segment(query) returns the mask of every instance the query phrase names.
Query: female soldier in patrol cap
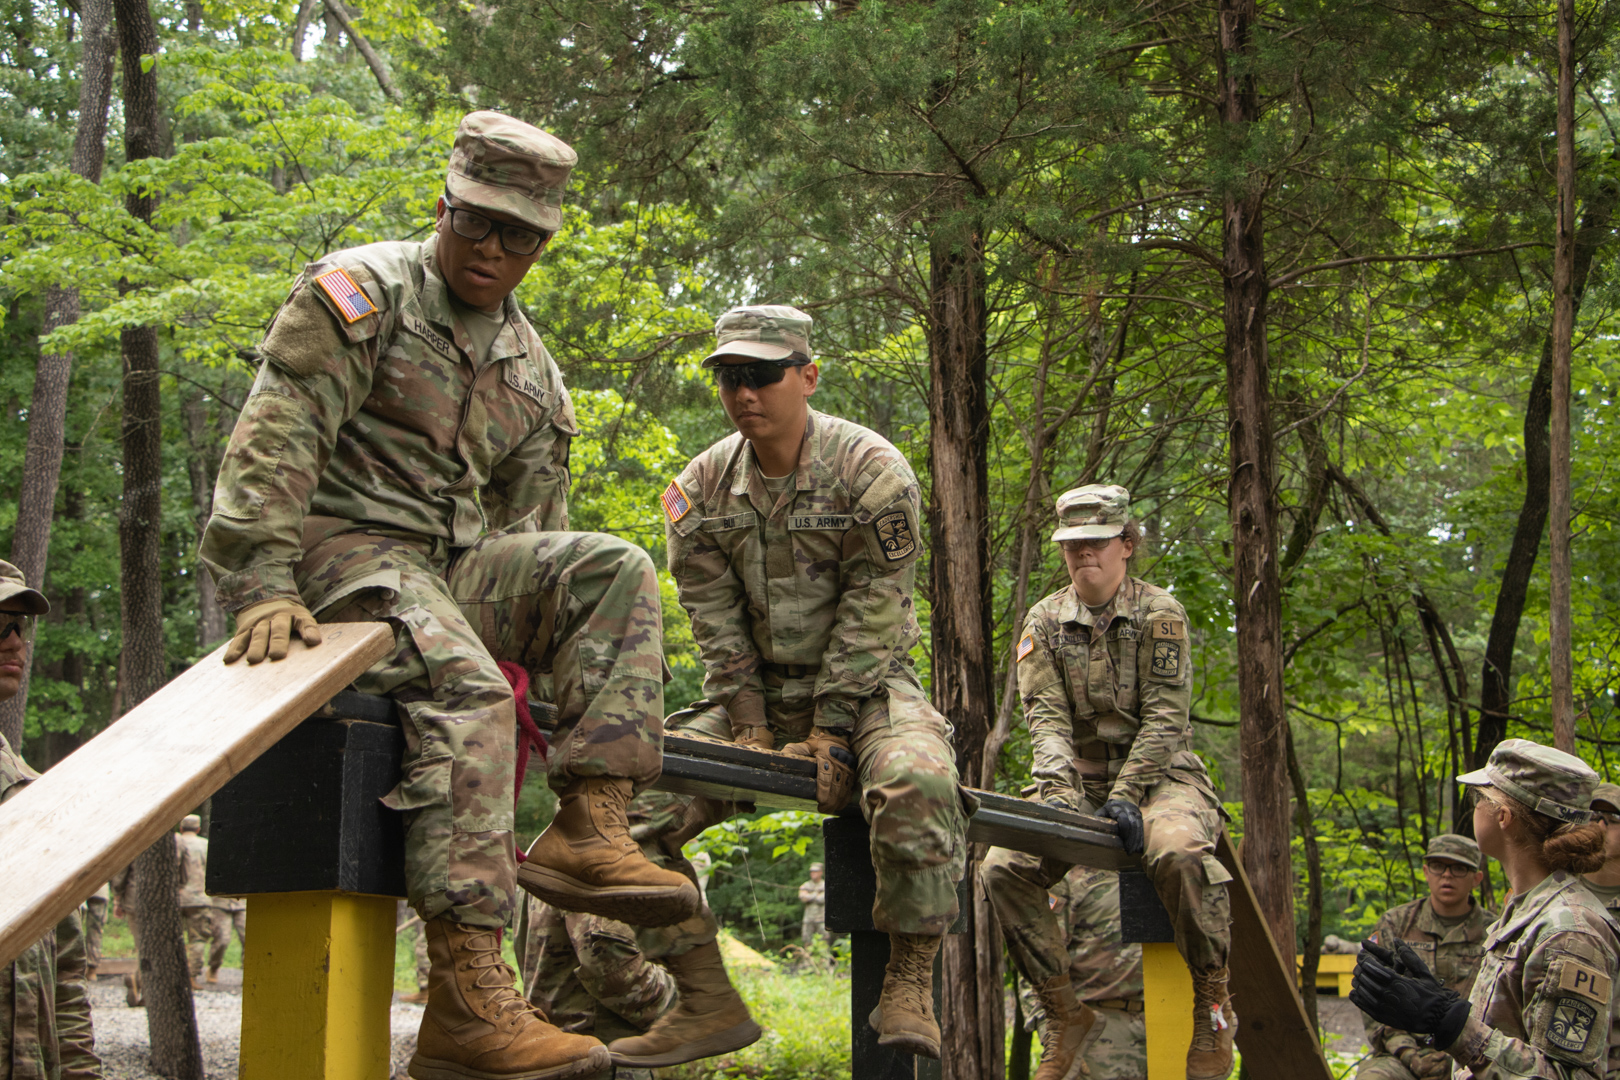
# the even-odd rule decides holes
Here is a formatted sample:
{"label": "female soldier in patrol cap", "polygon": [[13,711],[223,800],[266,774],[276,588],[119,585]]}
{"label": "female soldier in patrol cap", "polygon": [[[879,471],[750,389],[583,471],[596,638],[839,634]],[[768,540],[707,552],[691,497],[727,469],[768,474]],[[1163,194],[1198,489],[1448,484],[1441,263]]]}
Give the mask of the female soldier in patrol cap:
{"label": "female soldier in patrol cap", "polygon": [[1542,1077],[1569,1080],[1604,1077],[1611,1007],[1611,985],[1620,961],[1618,929],[1605,907],[1583,887],[1580,876],[1602,865],[1604,833],[1588,809],[1599,776],[1577,757],[1525,740],[1510,738],[1495,748],[1485,768],[1457,778],[1477,788],[1473,827],[1482,852],[1499,860],[1514,891],[1484,940],[1485,954],[1468,1000],[1440,984],[1411,947],[1400,941],[1365,942],[1350,1000],[1377,1021],[1429,1037],[1473,1078]]}

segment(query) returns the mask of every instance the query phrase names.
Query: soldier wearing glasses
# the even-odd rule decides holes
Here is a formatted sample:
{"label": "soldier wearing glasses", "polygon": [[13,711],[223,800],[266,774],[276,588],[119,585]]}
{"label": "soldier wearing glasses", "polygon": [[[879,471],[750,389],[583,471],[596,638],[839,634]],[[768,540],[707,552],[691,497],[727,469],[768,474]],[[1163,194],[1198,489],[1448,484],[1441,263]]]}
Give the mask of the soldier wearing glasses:
{"label": "soldier wearing glasses", "polygon": [[[553,904],[646,925],[674,924],[697,913],[699,890],[684,875],[650,864],[629,834],[626,804],[660,775],[663,672],[661,613],[655,569],[645,551],[614,536],[568,531],[569,446],[579,428],[559,370],[512,295],[562,223],[561,202],[576,155],[567,144],[522,121],[486,110],[465,116],[456,135],[434,235],[424,242],[379,243],[329,254],[307,268],[271,324],[260,350],[264,362],[227,450],[201,552],[238,627],[225,662],[284,659],[291,635],[317,646],[322,622],[386,619],[395,628],[396,649],[354,683],[362,691],[394,698],[408,743],[400,781],[383,801],[404,814],[408,897],[423,919],[431,966],[428,999],[410,1075],[433,1080],[555,1080],[608,1068],[607,1049],[593,1038],[559,1032],[518,994],[500,952],[500,931],[515,913],[518,884]],[[560,809],[518,873],[513,850],[514,700],[499,661],[552,675],[560,721],[547,766]]]}
{"label": "soldier wearing glasses", "polygon": [[[1169,592],[1129,575],[1129,562],[1140,539],[1125,487],[1090,485],[1064,492],[1055,503],[1059,526],[1055,533],[1071,583],[1032,606],[1014,649],[1018,686],[1033,745],[1033,772],[1039,799],[1113,819],[1127,852],[1139,854],[1174,927],[1176,945],[1193,978],[1193,1032],[1185,1061],[1188,1080],[1222,1080],[1232,1071],[1235,1018],[1227,986],[1230,940],[1229,874],[1214,855],[1223,811],[1210,779],[1191,743],[1191,655],[1186,612]],[[1065,863],[993,847],[981,867],[982,886],[996,909],[1016,965],[1035,989],[1047,1019],[1037,1080],[1072,1080],[1100,1032],[1095,1011],[1077,997],[1071,980],[1067,941],[1046,892],[1070,870]]]}
{"label": "soldier wearing glasses", "polygon": [[[702,363],[715,372],[722,404],[738,431],[703,452],[669,485],[663,497],[669,564],[705,665],[705,700],[670,719],[671,728],[815,759],[820,809],[836,814],[859,786],[859,807],[871,825],[871,851],[878,882],[873,924],[889,934],[891,951],[879,1007],[868,1018],[884,1045],[937,1059],[940,1035],[932,1006],[932,973],[943,934],[957,915],[956,885],[965,870],[965,820],[947,721],[928,702],[908,655],[921,637],[913,597],[920,546],[918,482],[902,453],[875,432],[808,407],[820,376],[810,350],[811,317],[790,306],[735,307],[717,320],[717,347]],[[671,844],[721,817],[727,808],[699,799]]]}
{"label": "soldier wearing glasses", "polygon": [[[1591,811],[1604,828],[1605,837],[1604,852],[1605,864],[1600,870],[1583,875],[1587,889],[1620,921],[1620,786],[1607,782],[1596,785],[1591,803]],[[1607,1066],[1608,1076],[1620,1076],[1620,1016],[1611,1015]],[[1611,1011],[1620,1010],[1620,997],[1616,997]]]}
{"label": "soldier wearing glasses", "polygon": [[[1388,948],[1395,939],[1408,942],[1443,985],[1464,996],[1470,992],[1483,955],[1483,940],[1497,914],[1480,906],[1471,895],[1484,878],[1484,865],[1477,842],[1464,836],[1446,834],[1431,839],[1422,867],[1430,894],[1390,910],[1379,921],[1371,937]],[[1371,1053],[1357,1071],[1357,1080],[1439,1080],[1450,1075],[1452,1060],[1448,1054],[1429,1046],[1418,1036],[1366,1018],[1365,1027]]]}

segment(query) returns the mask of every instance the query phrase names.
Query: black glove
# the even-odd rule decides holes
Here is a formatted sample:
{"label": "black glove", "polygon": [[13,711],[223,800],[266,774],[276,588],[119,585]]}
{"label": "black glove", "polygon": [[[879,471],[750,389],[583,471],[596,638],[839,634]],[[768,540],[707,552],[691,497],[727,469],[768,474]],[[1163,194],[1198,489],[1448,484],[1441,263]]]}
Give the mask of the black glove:
{"label": "black glove", "polygon": [[1412,1033],[1432,1035],[1434,1046],[1441,1049],[1449,1048],[1460,1035],[1471,1012],[1470,1004],[1459,995],[1441,984],[1409,945],[1397,939],[1393,951],[1368,940],[1363,942],[1362,951],[1354,972],[1350,1001],[1377,1022]]}
{"label": "black glove", "polygon": [[1108,799],[1098,812],[1100,816],[1116,822],[1119,836],[1127,853],[1131,855],[1141,855],[1145,847],[1145,835],[1143,821],[1139,807],[1134,803],[1121,799]]}

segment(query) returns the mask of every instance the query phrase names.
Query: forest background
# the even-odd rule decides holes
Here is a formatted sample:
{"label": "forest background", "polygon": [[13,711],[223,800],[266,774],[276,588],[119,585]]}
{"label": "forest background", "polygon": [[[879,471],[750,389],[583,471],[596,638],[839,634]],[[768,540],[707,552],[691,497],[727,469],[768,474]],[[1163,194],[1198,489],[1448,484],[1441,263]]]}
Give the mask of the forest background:
{"label": "forest background", "polygon": [[[718,313],[738,302],[793,303],[812,312],[823,381],[812,404],[874,428],[904,450],[923,480],[930,533],[920,584],[920,670],[957,724],[964,776],[1015,793],[1027,779],[1030,749],[1007,669],[1026,608],[1066,581],[1050,535],[1055,494],[1084,482],[1124,483],[1149,537],[1133,572],[1174,591],[1191,617],[1197,745],[1244,825],[1244,710],[1277,719],[1274,792],[1290,820],[1296,945],[1309,953],[1327,932],[1353,938],[1418,890],[1425,840],[1466,822],[1453,780],[1506,735],[1550,741],[1546,560],[1556,58],[1552,9],[1532,3],[942,0],[938,3],[558,0],[434,4],[415,0],[186,0],[24,0],[5,0],[0,50],[0,297],[0,550],[43,571],[54,609],[40,631],[25,717],[27,758],[48,768],[141,698],[125,644],[131,611],[161,606],[161,640],[146,647],[168,678],[212,648],[229,629],[195,556],[221,453],[256,368],[256,341],[302,265],[340,247],[427,234],[455,124],[468,107],[501,108],[546,127],[581,151],[562,230],[518,294],[571,384],[583,431],[573,446],[572,526],[622,534],[664,559],[658,493],[687,460],[730,429],[698,361]],[[1608,778],[1620,734],[1619,480],[1614,473],[1620,109],[1614,82],[1620,4],[1575,6],[1578,233],[1575,254],[1573,614],[1578,749]],[[716,905],[739,935],[769,949],[795,936],[792,891],[815,850],[805,821],[775,819],[718,846]],[[664,590],[670,709],[700,695],[699,659],[666,574]],[[156,434],[145,469],[156,512],[131,511],[132,447]],[[144,600],[132,601],[128,548],[141,534],[154,545]],[[538,788],[525,801],[529,829],[547,812]]]}

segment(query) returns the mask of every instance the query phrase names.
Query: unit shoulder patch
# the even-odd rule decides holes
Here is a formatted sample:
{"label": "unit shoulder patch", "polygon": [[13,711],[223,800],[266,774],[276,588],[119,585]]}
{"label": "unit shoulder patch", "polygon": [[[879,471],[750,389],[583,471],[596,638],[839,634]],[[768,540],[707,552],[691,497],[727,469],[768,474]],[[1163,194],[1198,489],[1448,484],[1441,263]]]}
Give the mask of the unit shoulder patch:
{"label": "unit shoulder patch", "polygon": [[1595,1006],[1579,997],[1559,997],[1554,1003],[1546,1034],[1547,1039],[1553,1046],[1570,1053],[1579,1054],[1585,1051],[1594,1027],[1598,1014]]}
{"label": "unit shoulder patch", "polygon": [[345,269],[341,267],[336,267],[315,277],[314,282],[330,300],[347,324],[351,324],[377,312],[375,305]]}
{"label": "unit shoulder patch", "polygon": [[1182,619],[1175,617],[1165,617],[1153,616],[1150,622],[1150,637],[1154,640],[1166,640],[1181,641],[1186,639],[1186,624]]}
{"label": "unit shoulder patch", "polygon": [[1181,645],[1178,641],[1154,640],[1153,645],[1151,672],[1154,677],[1162,679],[1175,679],[1180,677],[1181,657]]}
{"label": "unit shoulder patch", "polygon": [[1020,662],[1030,655],[1034,651],[1035,645],[1035,640],[1032,633],[1026,633],[1020,640],[1017,647],[1016,656],[1016,662]]}
{"label": "unit shoulder patch", "polygon": [[880,547],[886,560],[892,562],[902,561],[916,550],[917,542],[906,513],[902,510],[895,510],[879,516],[874,522],[874,526]]}
{"label": "unit shoulder patch", "polygon": [[1611,979],[1606,974],[1566,956],[1561,963],[1557,985],[1560,990],[1570,991],[1588,998],[1606,1007],[1610,1002]]}
{"label": "unit shoulder patch", "polygon": [[678,481],[672,481],[661,496],[662,501],[668,520],[672,523],[678,522],[691,512],[692,508],[691,501]]}

